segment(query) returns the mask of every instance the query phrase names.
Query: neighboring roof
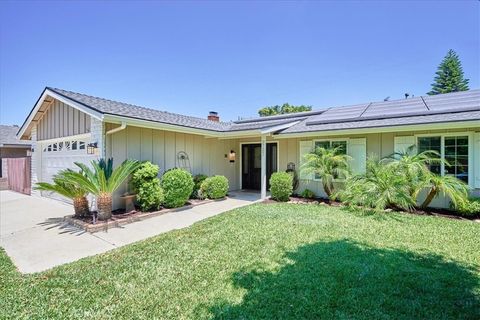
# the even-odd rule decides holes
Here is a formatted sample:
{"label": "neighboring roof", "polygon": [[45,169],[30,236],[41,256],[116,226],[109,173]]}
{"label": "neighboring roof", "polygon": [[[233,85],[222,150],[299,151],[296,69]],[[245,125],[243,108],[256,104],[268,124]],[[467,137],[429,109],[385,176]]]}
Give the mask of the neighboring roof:
{"label": "neighboring roof", "polygon": [[389,101],[374,102],[345,106],[326,108],[312,111],[247,119],[230,122],[221,122],[142,107],[56,88],[47,87],[37,102],[40,109],[33,108],[18,134],[23,134],[31,125],[31,121],[35,119],[36,110],[46,109],[44,104],[50,102],[48,95],[68,100],[78,108],[91,113],[100,119],[105,115],[109,115],[149,121],[170,125],[198,129],[218,134],[227,133],[246,132],[286,134],[307,132],[386,127],[407,125],[475,121],[480,121],[480,89],[430,96],[421,96],[412,98]]}
{"label": "neighboring roof", "polygon": [[56,88],[46,87],[50,90],[58,94],[74,101],[103,114],[107,114],[157,122],[187,127],[203,129],[215,131],[224,131],[229,127],[229,123],[213,121],[196,117],[182,115],[174,113],[148,108],[138,106],[130,104],[101,98]]}
{"label": "neighboring roof", "polygon": [[27,147],[31,144],[28,141],[20,140],[16,137],[16,134],[20,127],[16,126],[0,125],[0,147],[11,146],[23,146]]}

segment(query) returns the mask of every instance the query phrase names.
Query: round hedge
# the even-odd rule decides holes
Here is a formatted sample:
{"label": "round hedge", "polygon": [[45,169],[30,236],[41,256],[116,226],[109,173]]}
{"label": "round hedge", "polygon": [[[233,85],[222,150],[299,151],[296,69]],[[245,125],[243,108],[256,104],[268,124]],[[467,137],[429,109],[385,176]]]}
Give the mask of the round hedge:
{"label": "round hedge", "polygon": [[194,184],[192,176],[190,173],[182,169],[173,169],[166,172],[163,176],[161,182],[161,186],[164,192],[164,206],[170,208],[180,207],[184,205],[187,201],[193,190]]}
{"label": "round hedge", "polygon": [[157,177],[160,168],[148,161],[142,163],[136,171],[132,175],[131,182],[136,193],[136,201],[142,211],[155,210],[159,209],[164,200],[164,196],[162,188],[160,186],[160,181]]}
{"label": "round hedge", "polygon": [[212,177],[205,179],[201,185],[201,191],[203,195],[210,199],[219,199],[225,197],[227,193],[229,188],[229,184],[228,180],[225,176],[217,175]]}
{"label": "round hedge", "polygon": [[271,196],[274,200],[281,201],[288,201],[290,196],[293,191],[292,181],[293,179],[292,175],[286,172],[276,172],[271,175],[270,181],[270,186]]}

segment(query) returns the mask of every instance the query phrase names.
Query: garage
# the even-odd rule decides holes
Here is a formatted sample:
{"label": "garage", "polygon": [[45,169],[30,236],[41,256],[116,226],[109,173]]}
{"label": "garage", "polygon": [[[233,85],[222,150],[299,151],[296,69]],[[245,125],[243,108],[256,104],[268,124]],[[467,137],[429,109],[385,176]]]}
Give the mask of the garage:
{"label": "garage", "polygon": [[[75,162],[79,162],[87,164],[98,157],[94,154],[87,154],[87,146],[90,136],[89,134],[82,137],[73,137],[47,142],[41,144],[41,181],[46,182],[52,182],[53,176],[58,173],[58,171],[69,168],[71,169],[78,170],[78,168],[75,164]],[[59,199],[58,195],[51,194],[50,192],[42,192],[42,195]]]}

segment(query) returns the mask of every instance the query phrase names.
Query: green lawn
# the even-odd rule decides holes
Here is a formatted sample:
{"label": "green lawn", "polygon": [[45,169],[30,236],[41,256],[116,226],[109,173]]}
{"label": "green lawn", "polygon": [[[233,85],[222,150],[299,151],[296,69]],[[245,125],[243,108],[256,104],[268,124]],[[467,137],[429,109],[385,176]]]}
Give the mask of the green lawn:
{"label": "green lawn", "polygon": [[31,319],[64,318],[119,319],[189,318],[242,319],[268,318],[273,319],[448,319],[480,319],[480,223],[392,213],[372,215],[348,212],[343,209],[309,205],[275,204],[259,204],[232,211],[197,224],[187,229],[172,232],[104,254],[59,267],[36,275],[21,276],[4,253],[0,250],[0,318]]}

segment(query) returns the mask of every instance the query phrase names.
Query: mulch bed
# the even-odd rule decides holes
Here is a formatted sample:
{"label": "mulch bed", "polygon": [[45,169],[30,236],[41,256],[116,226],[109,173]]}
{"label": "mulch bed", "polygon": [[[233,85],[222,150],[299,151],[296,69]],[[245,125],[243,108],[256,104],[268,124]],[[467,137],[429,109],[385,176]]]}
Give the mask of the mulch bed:
{"label": "mulch bed", "polygon": [[105,221],[96,220],[94,224],[93,216],[82,218],[73,218],[73,216],[68,216],[64,217],[64,221],[91,233],[104,230],[108,230],[110,228],[117,227],[134,222],[139,221],[158,216],[171,212],[179,211],[203,204],[219,200],[212,200],[204,199],[206,200],[190,199],[184,206],[177,208],[161,208],[160,210],[147,212],[143,212],[137,207],[135,211],[127,212],[123,209],[120,209],[112,211],[112,218]]}
{"label": "mulch bed", "polygon": [[[472,220],[476,222],[480,222],[480,218],[476,217],[464,217],[459,215],[454,211],[446,209],[436,208],[429,208],[426,210],[417,209],[411,212],[406,211],[402,211],[396,210],[394,211],[401,213],[419,215],[424,215],[435,216],[452,219],[463,220]],[[341,202],[335,201],[325,198],[317,198],[309,199],[296,196],[291,196],[289,201],[287,203],[303,204],[314,205],[321,205],[337,207],[344,206]],[[279,202],[270,198],[269,198],[265,200],[264,199],[263,203],[270,204],[275,203]],[[390,212],[394,210],[390,209],[386,209],[385,212]]]}

